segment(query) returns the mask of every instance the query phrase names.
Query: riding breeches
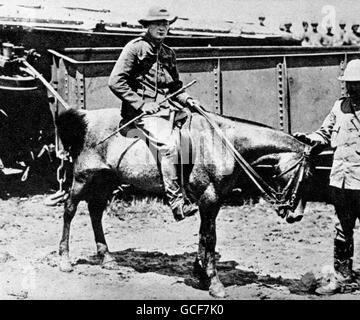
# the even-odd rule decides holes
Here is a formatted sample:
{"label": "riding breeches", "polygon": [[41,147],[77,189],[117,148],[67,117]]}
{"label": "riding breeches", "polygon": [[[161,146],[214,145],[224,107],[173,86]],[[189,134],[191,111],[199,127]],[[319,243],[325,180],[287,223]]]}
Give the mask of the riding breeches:
{"label": "riding breeches", "polygon": [[332,197],[338,221],[335,225],[335,229],[336,233],[334,241],[334,249],[335,269],[337,269],[338,265],[347,261],[352,265],[352,259],[354,251],[354,241],[353,236],[356,219],[360,217],[360,190],[354,190],[332,187]]}
{"label": "riding breeches", "polygon": [[156,161],[160,164],[163,181],[168,201],[172,209],[179,205],[180,202],[183,201],[183,196],[181,188],[178,181],[177,167],[178,161],[178,128],[173,126],[174,112],[170,112],[170,115],[166,117],[161,117],[154,115],[148,115],[144,116],[135,123],[136,128],[142,131],[143,137],[155,158]]}

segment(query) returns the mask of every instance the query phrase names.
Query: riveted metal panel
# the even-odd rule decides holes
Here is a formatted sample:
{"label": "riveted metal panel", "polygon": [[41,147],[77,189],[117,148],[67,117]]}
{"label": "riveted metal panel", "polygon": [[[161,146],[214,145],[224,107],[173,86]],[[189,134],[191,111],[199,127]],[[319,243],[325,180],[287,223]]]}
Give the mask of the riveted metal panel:
{"label": "riveted metal panel", "polygon": [[114,66],[114,61],[104,62],[97,62],[90,64],[83,65],[85,78],[85,93],[86,109],[91,110],[98,109],[119,107],[121,105],[121,101],[112,93],[108,86],[108,82],[110,74]]}
{"label": "riveted metal panel", "polygon": [[322,122],[332,107],[334,103],[341,95],[341,83],[337,79],[341,72],[340,66],[340,62],[344,59],[343,55],[335,55],[333,56],[314,56],[310,58],[305,56],[289,57],[287,60],[290,103],[290,111],[291,131],[294,132],[298,131],[309,132],[317,129],[321,126]]}
{"label": "riveted metal panel", "polygon": [[66,72],[65,74],[66,78],[65,82],[66,88],[65,88],[67,99],[66,101],[70,104],[69,105],[75,108],[79,108],[78,100],[79,90],[77,76],[78,69],[77,66],[70,64],[66,64]]}
{"label": "riveted metal panel", "polygon": [[[336,99],[345,93],[344,85],[336,79],[343,71],[347,61],[359,56],[358,51],[344,51],[324,52],[313,49],[305,50],[298,48],[296,52],[281,51],[281,48],[272,49],[271,53],[246,51],[242,48],[231,48],[230,52],[222,48],[208,50],[203,48],[194,56],[192,49],[187,51],[183,49],[178,60],[178,69],[180,73],[180,78],[184,84],[196,79],[198,84],[186,90],[194,97],[201,101],[208,110],[222,114],[239,117],[267,124],[286,132],[303,131],[309,131],[317,129]],[[58,59],[57,75],[54,79],[54,84],[58,86],[58,91],[65,100],[74,107],[80,107],[88,109],[97,109],[115,107],[119,106],[120,102],[110,91],[107,84],[109,76],[115,62],[114,56],[118,56],[120,49],[115,47],[113,52],[109,48],[99,49],[94,48],[81,53],[78,49],[70,49],[69,56],[58,54]],[[75,52],[71,57],[70,50]]]}
{"label": "riveted metal panel", "polygon": [[287,70],[286,59],[284,56],[283,63],[277,63],[277,83],[278,105],[278,111],[279,129],[287,132],[289,131],[288,110],[288,105]]}
{"label": "riveted metal panel", "polygon": [[66,76],[66,68],[65,64],[66,62],[62,59],[60,58],[58,62],[57,75],[56,79],[57,83],[57,89],[61,97],[67,102],[68,99],[67,94],[67,90],[68,86]]}
{"label": "riveted metal panel", "polygon": [[84,109],[86,109],[85,94],[85,87],[84,89],[85,84],[84,67],[79,67],[81,68],[77,68],[76,73],[76,89],[77,87],[76,94],[76,104],[77,108]]}
{"label": "riveted metal panel", "polygon": [[187,88],[187,92],[197,99],[209,110],[215,112],[219,112],[219,105],[216,100],[215,77],[218,76],[214,74],[214,70],[217,66],[217,59],[209,58],[205,59],[193,59],[187,60],[179,59],[178,66],[178,70],[180,74],[180,78],[185,85],[195,79],[196,79],[198,83],[188,89]]}
{"label": "riveted metal panel", "polygon": [[59,67],[57,70],[57,89],[59,93],[62,97],[71,107],[78,108],[78,91],[77,76],[78,70],[77,66],[72,64],[68,62],[63,59],[59,59]]}
{"label": "riveted metal panel", "polygon": [[108,86],[108,80],[109,76],[105,77],[86,77],[85,85],[86,105],[86,109],[90,110],[108,108],[119,108],[121,104],[120,99],[115,96],[111,91]]}
{"label": "riveted metal panel", "polygon": [[249,58],[240,58],[222,59],[221,63],[222,77],[223,114],[260,122],[274,127],[279,129],[278,110],[277,81],[277,65],[280,58],[260,58],[253,57]]}

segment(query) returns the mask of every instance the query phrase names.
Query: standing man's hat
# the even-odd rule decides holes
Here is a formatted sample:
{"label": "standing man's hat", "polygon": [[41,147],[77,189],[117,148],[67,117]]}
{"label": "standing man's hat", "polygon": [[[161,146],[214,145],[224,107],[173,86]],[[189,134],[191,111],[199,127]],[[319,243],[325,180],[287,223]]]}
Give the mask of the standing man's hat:
{"label": "standing man's hat", "polygon": [[338,79],[342,81],[360,81],[360,59],[352,59],[347,65],[344,72],[343,76],[340,76]]}
{"label": "standing man's hat", "polygon": [[310,24],[313,26],[318,25],[319,24],[317,20],[318,19],[313,18],[310,20]]}
{"label": "standing man's hat", "polygon": [[147,24],[151,22],[165,20],[169,22],[169,25],[173,23],[177,20],[177,16],[171,15],[170,14],[166,8],[160,7],[151,7],[148,12],[146,16],[143,18],[138,20],[138,22],[142,25]]}
{"label": "standing man's hat", "polygon": [[342,25],[346,25],[346,23],[342,18],[339,22],[340,27]]}

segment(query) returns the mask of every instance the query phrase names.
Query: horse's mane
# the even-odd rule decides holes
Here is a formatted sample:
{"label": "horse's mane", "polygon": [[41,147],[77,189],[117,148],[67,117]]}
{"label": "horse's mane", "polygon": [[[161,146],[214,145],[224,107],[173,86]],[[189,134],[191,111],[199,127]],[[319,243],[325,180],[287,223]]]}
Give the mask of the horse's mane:
{"label": "horse's mane", "polygon": [[55,122],[57,129],[65,150],[70,151],[72,156],[77,156],[83,147],[86,133],[87,133],[87,129],[86,112],[84,111],[73,109],[69,109],[58,116]]}
{"label": "horse's mane", "polygon": [[275,146],[279,147],[276,141],[281,142],[285,146],[283,150],[285,151],[290,149],[297,148],[303,149],[302,148],[304,144],[299,141],[291,135],[287,133],[273,127],[258,122],[240,118],[237,117],[220,115],[213,112],[209,112],[214,119],[220,127],[232,127],[234,123],[241,125],[243,124],[248,125],[254,129],[264,128],[268,133],[265,135],[270,139],[271,143],[269,144],[269,148]]}
{"label": "horse's mane", "polygon": [[268,125],[258,122],[251,120],[241,118],[232,116],[225,115],[221,115],[217,113],[211,111],[207,111],[206,109],[206,112],[210,114],[219,120],[228,120],[233,121],[237,123],[242,123],[252,125],[252,126],[266,128],[278,131],[277,129]]}

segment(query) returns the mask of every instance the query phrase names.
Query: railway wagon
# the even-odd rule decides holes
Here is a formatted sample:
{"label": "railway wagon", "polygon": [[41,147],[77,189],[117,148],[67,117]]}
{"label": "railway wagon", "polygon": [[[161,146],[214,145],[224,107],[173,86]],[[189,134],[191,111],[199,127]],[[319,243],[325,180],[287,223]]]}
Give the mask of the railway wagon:
{"label": "railway wagon", "polygon": [[[336,79],[342,74],[348,61],[360,56],[360,47],[309,48],[292,46],[284,47],[274,46],[258,47],[226,47],[189,47],[175,48],[178,60],[178,67],[181,79],[185,84],[195,79],[198,83],[187,90],[209,110],[220,114],[247,119],[265,124],[288,133],[293,133],[297,131],[308,132],[317,129],[337,98],[345,94],[344,84]],[[49,49],[40,70],[60,96],[70,107],[87,110],[118,107],[121,102],[110,91],[107,84],[110,73],[121,51],[120,47],[93,47],[89,48],[65,48],[60,51]],[[315,193],[322,199],[327,193],[327,182],[332,159],[332,150],[325,150],[316,158]],[[46,109],[54,114],[63,108],[58,99],[50,99],[51,102]],[[34,113],[34,118],[39,115]]]}
{"label": "railway wagon", "polygon": [[[310,48],[300,47],[210,47],[206,48],[175,48],[180,76],[184,84],[196,79],[198,83],[187,90],[209,110],[223,115],[237,117],[265,124],[291,134],[295,132],[309,132],[319,128],[323,120],[332,107],[335,100],[346,93],[344,84],[337,79],[343,72],[348,60],[360,57],[359,47]],[[121,48],[67,48],[61,51],[49,50],[52,60],[51,82],[58,92],[71,107],[90,110],[95,109],[117,107],[121,103],[109,90],[107,84],[108,78],[115,62],[121,52]],[[314,188],[315,200],[326,198],[329,172],[332,160],[332,150],[325,150],[315,159],[316,169]]]}
{"label": "railway wagon", "polygon": [[[289,133],[297,131],[310,131],[317,129],[337,98],[345,94],[344,84],[336,79],[343,73],[348,60],[360,57],[360,49],[355,47],[314,48],[296,47],[210,47],[206,48],[175,48],[180,76],[185,84],[195,79],[198,83],[188,89],[208,110],[224,115],[238,117],[259,122]],[[107,84],[108,78],[116,60],[121,52],[121,48],[66,48],[62,51],[48,50],[52,57],[51,84],[71,107],[89,110],[119,106],[120,102],[109,90]]]}

